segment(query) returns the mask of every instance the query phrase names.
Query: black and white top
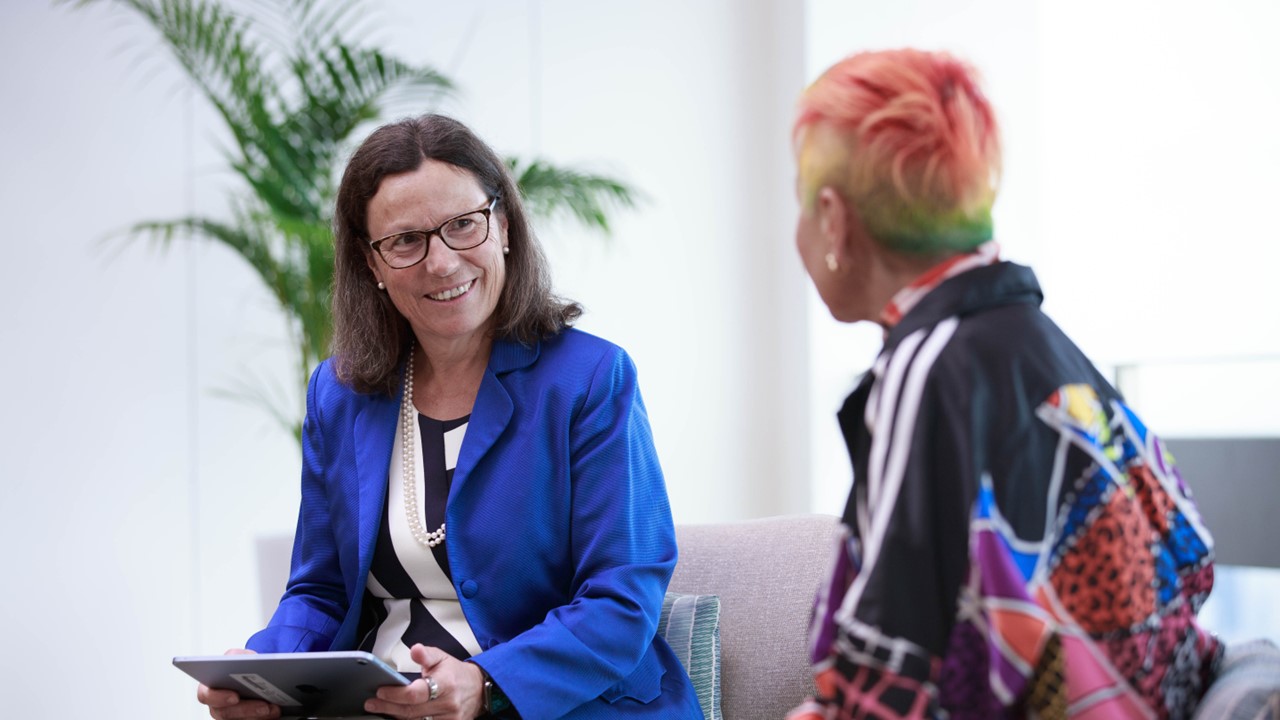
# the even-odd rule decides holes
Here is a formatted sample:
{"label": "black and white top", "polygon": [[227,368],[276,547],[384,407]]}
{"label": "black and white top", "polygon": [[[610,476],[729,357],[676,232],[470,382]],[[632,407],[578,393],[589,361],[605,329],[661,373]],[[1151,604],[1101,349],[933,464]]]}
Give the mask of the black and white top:
{"label": "black and white top", "polygon": [[[421,669],[410,657],[410,648],[417,643],[437,647],[462,660],[480,652],[479,645],[462,611],[450,573],[446,541],[430,549],[418,542],[410,531],[405,511],[402,434],[398,429],[391,459],[385,514],[382,521],[367,582],[359,635],[362,639],[358,649],[370,652],[402,672],[417,673]],[[443,523],[450,484],[470,416],[442,422],[416,412],[418,421],[413,458],[419,459],[414,496],[420,501],[419,513],[426,531],[433,532]]]}

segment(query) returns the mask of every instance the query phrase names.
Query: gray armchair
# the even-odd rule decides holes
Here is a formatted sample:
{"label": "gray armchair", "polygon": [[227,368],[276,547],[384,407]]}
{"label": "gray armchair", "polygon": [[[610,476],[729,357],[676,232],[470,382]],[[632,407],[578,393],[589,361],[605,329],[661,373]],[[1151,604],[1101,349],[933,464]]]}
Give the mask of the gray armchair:
{"label": "gray armchair", "polygon": [[[673,593],[719,596],[720,608],[720,698],[723,717],[729,720],[779,720],[814,690],[806,648],[813,596],[828,567],[838,531],[838,518],[816,514],[783,516],[719,524],[677,526],[680,557],[668,590]],[[1195,713],[1196,720],[1247,718],[1254,720],[1280,720],[1280,648],[1262,641],[1230,647],[1218,678]],[[269,616],[280,596],[289,564],[290,537],[260,537],[258,551],[264,616]]]}
{"label": "gray armchair", "polygon": [[[721,714],[728,720],[778,720],[815,690],[805,650],[813,596],[828,567],[838,529],[837,518],[825,515],[794,515],[720,524],[676,526],[680,555],[669,590],[674,593],[720,596]],[[1265,640],[1229,646],[1217,678],[1195,712],[1194,720],[1280,720],[1280,649]]]}
{"label": "gray armchair", "polygon": [[719,524],[676,526],[680,556],[668,591],[677,593],[719,595],[720,601],[721,683],[721,709],[726,720],[779,719],[815,691],[806,649],[810,615],[815,591],[828,568],[838,530],[838,518],[826,515],[794,515]]}

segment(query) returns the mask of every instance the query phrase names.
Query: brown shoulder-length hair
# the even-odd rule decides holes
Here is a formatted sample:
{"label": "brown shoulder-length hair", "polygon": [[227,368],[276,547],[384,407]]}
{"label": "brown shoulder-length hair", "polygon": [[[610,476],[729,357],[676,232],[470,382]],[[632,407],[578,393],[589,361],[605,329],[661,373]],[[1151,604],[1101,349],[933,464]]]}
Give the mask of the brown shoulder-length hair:
{"label": "brown shoulder-length hair", "polygon": [[352,155],[343,175],[337,194],[334,223],[335,245],[335,271],[332,305],[334,325],[333,348],[338,378],[360,393],[395,393],[401,357],[413,337],[410,327],[385,293],[379,290],[366,259],[370,249],[367,222],[368,205],[386,176],[415,171],[426,158],[441,161],[470,172],[489,196],[498,198],[495,210],[507,220],[506,278],[495,310],[494,337],[529,344],[557,333],[572,324],[583,313],[580,304],[557,297],[552,291],[548,262],[529,225],[516,184],[499,156],[464,124],[442,115],[428,114],[382,126],[373,132]]}

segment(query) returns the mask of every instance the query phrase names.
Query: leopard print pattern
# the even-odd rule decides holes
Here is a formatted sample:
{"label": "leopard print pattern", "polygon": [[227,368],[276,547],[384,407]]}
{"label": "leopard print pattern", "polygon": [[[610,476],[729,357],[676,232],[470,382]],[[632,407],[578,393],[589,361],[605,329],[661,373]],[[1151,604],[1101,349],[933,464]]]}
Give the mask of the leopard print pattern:
{"label": "leopard print pattern", "polygon": [[1170,521],[1176,511],[1176,506],[1172,498],[1163,488],[1148,466],[1141,463],[1134,463],[1125,469],[1132,487],[1145,515],[1158,533],[1162,536],[1169,534],[1170,528]]}
{"label": "leopard print pattern", "polygon": [[1111,493],[1106,511],[1100,514],[1076,536],[1051,573],[1050,582],[1066,609],[1085,631],[1095,635],[1128,629],[1142,622],[1155,611],[1155,574],[1152,545],[1153,533],[1150,523],[1129,495],[1122,491]]}

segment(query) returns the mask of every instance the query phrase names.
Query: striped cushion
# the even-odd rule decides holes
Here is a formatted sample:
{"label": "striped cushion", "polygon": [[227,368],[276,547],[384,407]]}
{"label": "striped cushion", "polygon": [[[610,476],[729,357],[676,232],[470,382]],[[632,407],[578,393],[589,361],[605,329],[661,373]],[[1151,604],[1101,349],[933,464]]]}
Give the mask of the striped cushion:
{"label": "striped cushion", "polygon": [[1215,679],[1195,712],[1194,718],[1208,720],[1277,720],[1280,716],[1280,648],[1268,640],[1255,640],[1245,643],[1228,645],[1224,660]]}
{"label": "striped cushion", "polygon": [[666,593],[658,627],[658,634],[664,637],[689,674],[703,710],[706,720],[722,720],[720,676],[720,601],[717,595],[698,595]]}

